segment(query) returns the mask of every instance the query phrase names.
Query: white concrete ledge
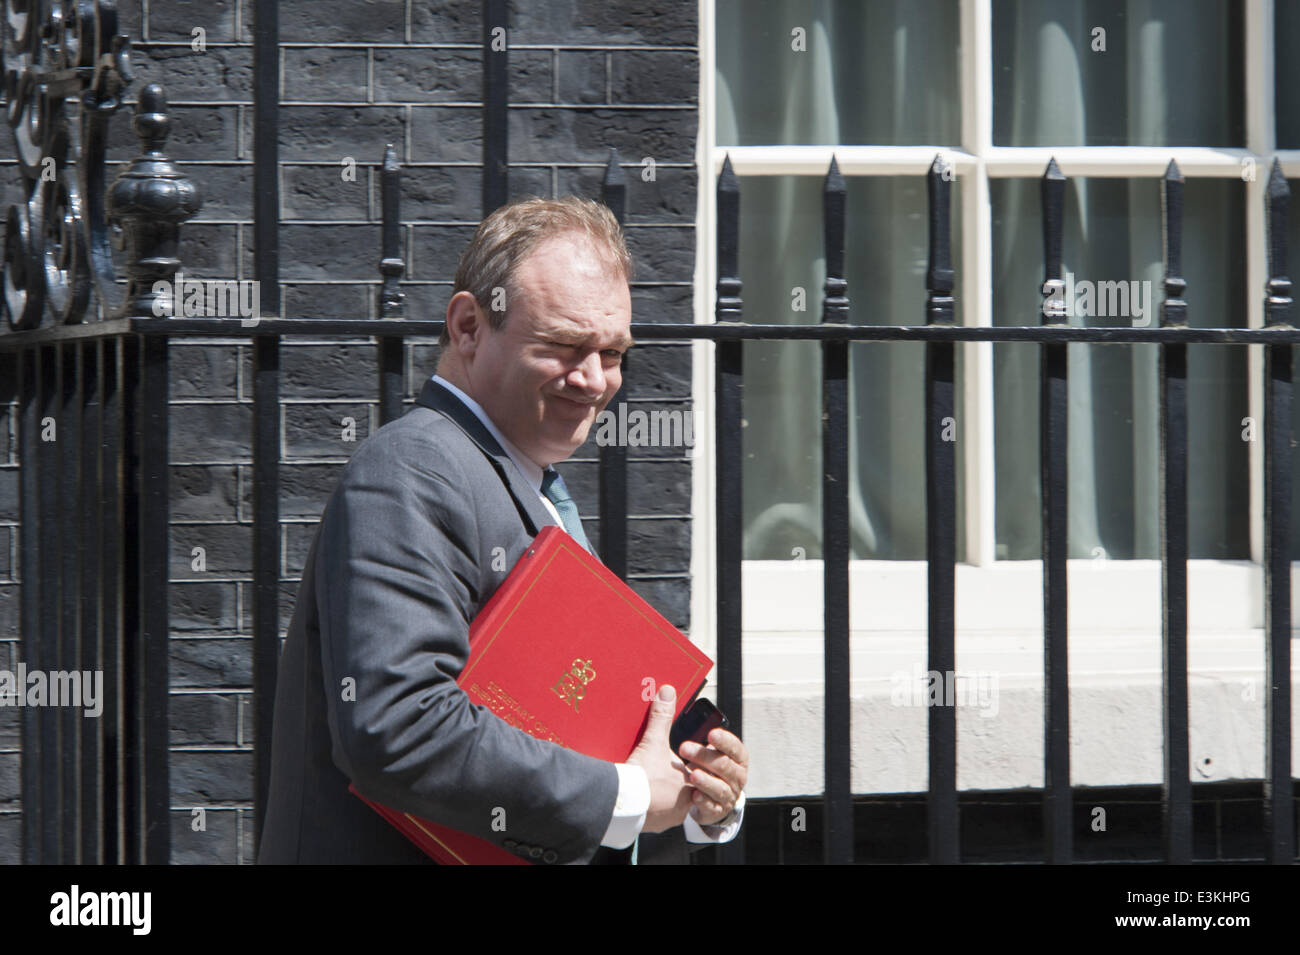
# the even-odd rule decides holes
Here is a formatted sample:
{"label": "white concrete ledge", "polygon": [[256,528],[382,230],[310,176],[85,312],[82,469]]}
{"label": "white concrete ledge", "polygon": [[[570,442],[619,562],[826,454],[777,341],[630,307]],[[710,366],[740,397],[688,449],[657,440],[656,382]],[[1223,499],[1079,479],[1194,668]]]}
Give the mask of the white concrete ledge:
{"label": "white concrete ledge", "polygon": [[[1072,784],[1099,786],[1161,783],[1162,776],[1160,637],[1157,632],[1072,631],[1070,660]],[[961,789],[1010,789],[1043,785],[1042,631],[966,632],[958,633],[956,704],[958,712],[958,784]],[[823,721],[820,634],[769,631],[745,633],[745,738],[753,756],[748,792],[758,798],[823,792]],[[927,787],[927,675],[924,671],[925,631],[856,631],[851,641],[852,781],[856,793],[924,791]],[[1262,778],[1264,767],[1264,663],[1262,630],[1194,633],[1189,636],[1191,777],[1195,781]],[[1300,708],[1300,665],[1292,673],[1293,726]],[[1300,738],[1293,738],[1293,766],[1300,766]]]}

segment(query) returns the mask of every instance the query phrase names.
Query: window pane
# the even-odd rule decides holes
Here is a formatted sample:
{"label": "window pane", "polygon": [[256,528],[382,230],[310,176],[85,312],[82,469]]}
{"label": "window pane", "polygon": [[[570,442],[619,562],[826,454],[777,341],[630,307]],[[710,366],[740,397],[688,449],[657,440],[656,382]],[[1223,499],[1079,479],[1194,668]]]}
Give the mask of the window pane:
{"label": "window pane", "polygon": [[[747,342],[744,353],[745,559],[821,558],[821,507],[821,346],[806,342]],[[851,549],[854,558],[922,559],[925,555],[924,346],[918,343],[862,343],[850,347],[850,404],[854,418],[850,438]],[[764,324],[819,323],[824,279],[821,177],[746,177],[741,180],[740,262],[745,321]],[[853,324],[923,324],[928,240],[927,198],[924,177],[850,177],[847,197],[846,272]],[[952,190],[953,261],[961,274],[959,179]],[[960,515],[964,493],[959,469],[958,506]]]}
{"label": "window pane", "polygon": [[719,145],[959,144],[960,104],[957,85],[959,25],[958,0],[717,0],[717,141]]}
{"label": "window pane", "polygon": [[993,0],[994,143],[1007,146],[1160,145],[1244,146],[1244,113],[1241,3],[1227,0]]}
{"label": "window pane", "polygon": [[[1158,347],[1151,345],[1073,345],[1069,347],[1069,528],[1071,557],[1159,558],[1159,490]],[[1162,270],[1160,180],[1075,178],[1067,181],[1063,262],[1075,325],[1159,324]],[[1242,419],[1249,414],[1245,347],[1193,344],[1188,351],[1189,415],[1189,555],[1200,558],[1248,559],[1249,445],[1241,440]],[[997,557],[1033,560],[1041,556],[1039,453],[1039,348],[1036,344],[995,345],[995,453]],[[1190,325],[1201,327],[1245,327],[1244,186],[1239,180],[1188,179],[1185,189],[1183,252]],[[1042,244],[1039,180],[994,180],[989,184],[994,228],[993,308],[996,325],[1032,325],[1041,322]]]}
{"label": "window pane", "polygon": [[1279,0],[1275,6],[1275,100],[1277,147],[1283,149],[1300,148],[1300,59],[1297,55],[1300,51],[1300,4],[1292,0]]}

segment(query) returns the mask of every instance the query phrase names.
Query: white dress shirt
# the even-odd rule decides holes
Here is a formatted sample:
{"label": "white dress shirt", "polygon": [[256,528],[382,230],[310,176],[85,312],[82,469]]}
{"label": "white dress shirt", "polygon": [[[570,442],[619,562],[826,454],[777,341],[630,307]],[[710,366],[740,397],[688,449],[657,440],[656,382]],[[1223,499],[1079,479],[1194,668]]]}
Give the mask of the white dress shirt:
{"label": "white dress shirt", "polygon": [[[635,842],[645,823],[651,799],[648,778],[640,766],[625,763],[617,765],[619,788],[612,818],[600,845],[616,849],[626,849]],[[456,396],[474,414],[497,441],[558,524],[564,526],[555,505],[540,492],[544,470],[517,449],[497,428],[480,405],[456,386],[435,374],[433,380]],[[687,841],[695,843],[722,843],[732,840],[742,824],[745,799],[743,792],[737,801],[734,813],[726,826],[702,826],[688,814],[683,826]]]}

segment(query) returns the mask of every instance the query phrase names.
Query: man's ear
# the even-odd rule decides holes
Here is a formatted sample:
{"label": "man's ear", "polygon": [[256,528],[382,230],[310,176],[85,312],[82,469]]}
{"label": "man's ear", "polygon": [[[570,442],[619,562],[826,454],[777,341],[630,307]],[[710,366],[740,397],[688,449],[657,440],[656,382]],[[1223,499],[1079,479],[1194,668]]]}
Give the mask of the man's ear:
{"label": "man's ear", "polygon": [[486,328],[486,318],[472,293],[463,289],[453,295],[447,306],[446,319],[446,327],[451,340],[450,347],[463,357],[473,354]]}

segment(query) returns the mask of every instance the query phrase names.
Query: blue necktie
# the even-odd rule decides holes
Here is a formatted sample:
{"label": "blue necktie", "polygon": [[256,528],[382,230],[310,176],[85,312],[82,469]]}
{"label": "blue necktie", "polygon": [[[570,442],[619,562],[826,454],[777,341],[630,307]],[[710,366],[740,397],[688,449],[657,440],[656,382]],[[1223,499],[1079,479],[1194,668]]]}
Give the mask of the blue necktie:
{"label": "blue necktie", "polygon": [[590,545],[583,529],[577,506],[572,499],[562,478],[552,467],[544,471],[541,487],[541,493],[554,504],[566,531],[586,549],[590,551]]}

